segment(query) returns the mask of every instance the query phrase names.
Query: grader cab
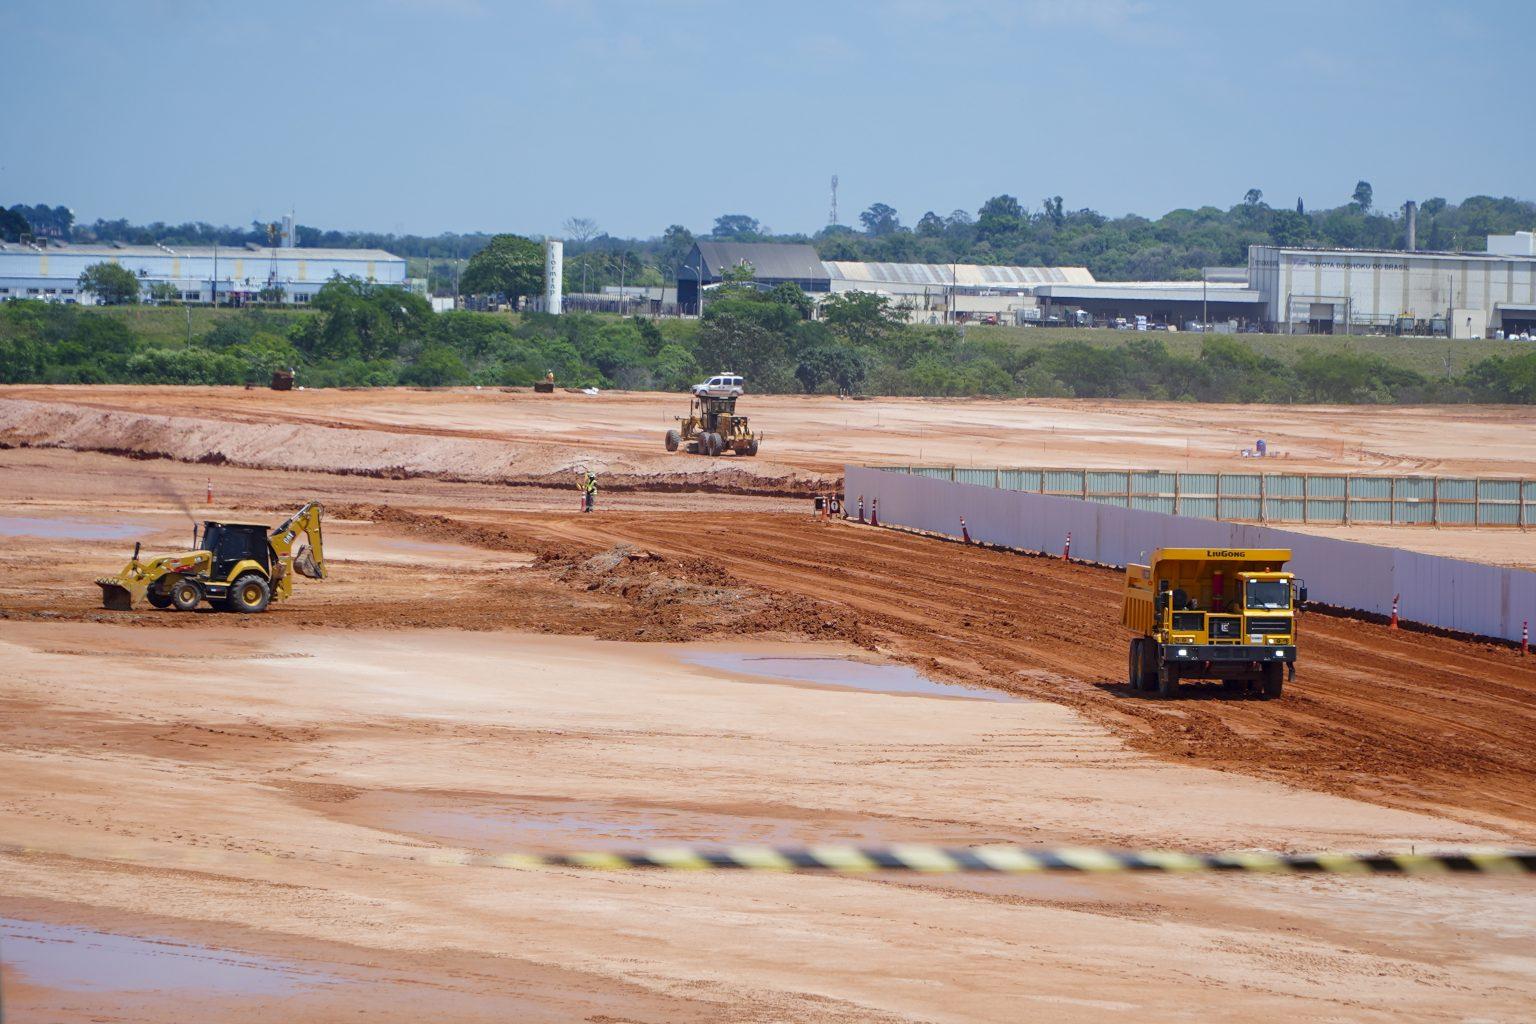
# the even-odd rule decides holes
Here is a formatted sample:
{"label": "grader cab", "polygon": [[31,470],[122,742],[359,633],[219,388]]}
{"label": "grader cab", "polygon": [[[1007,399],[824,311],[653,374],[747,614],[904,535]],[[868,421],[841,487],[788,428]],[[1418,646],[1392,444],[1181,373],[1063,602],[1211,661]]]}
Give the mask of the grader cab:
{"label": "grader cab", "polygon": [[748,416],[735,414],[737,396],[717,397],[697,393],[693,399],[688,417],[678,417],[679,427],[668,430],[665,437],[666,450],[673,453],[681,447],[689,453],[717,456],[729,451],[741,456],[754,456],[758,453],[760,437],[751,430]]}

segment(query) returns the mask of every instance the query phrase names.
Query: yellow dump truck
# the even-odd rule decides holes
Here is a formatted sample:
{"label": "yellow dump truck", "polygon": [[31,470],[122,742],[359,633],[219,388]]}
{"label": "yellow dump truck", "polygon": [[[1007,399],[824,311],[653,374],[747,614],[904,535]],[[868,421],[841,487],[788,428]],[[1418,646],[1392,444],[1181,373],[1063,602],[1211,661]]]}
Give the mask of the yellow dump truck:
{"label": "yellow dump truck", "polygon": [[1138,635],[1130,641],[1128,685],[1135,691],[1156,691],[1160,697],[1173,697],[1182,679],[1217,679],[1232,691],[1255,689],[1266,699],[1279,698],[1288,668],[1293,668],[1297,652],[1296,610],[1306,601],[1306,583],[1282,568],[1292,557],[1289,549],[1236,549],[1158,548],[1149,565],[1127,565],[1122,623]]}

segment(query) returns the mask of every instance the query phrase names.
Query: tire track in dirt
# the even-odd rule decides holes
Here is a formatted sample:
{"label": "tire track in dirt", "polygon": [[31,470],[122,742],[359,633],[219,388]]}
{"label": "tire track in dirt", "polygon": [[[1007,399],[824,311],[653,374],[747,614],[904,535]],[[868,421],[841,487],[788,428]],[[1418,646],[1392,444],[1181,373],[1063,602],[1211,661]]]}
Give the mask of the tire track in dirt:
{"label": "tire track in dirt", "polygon": [[1316,614],[1305,617],[1298,676],[1280,702],[1223,698],[1217,686],[1194,686],[1186,699],[1164,703],[1127,692],[1122,684],[1128,633],[1119,626],[1120,576],[1112,571],[794,516],[658,514],[546,522],[541,529],[570,542],[622,539],[664,553],[706,554],[736,576],[765,588],[803,594],[869,615],[871,629],[890,652],[931,672],[1066,704],[1122,733],[1138,749],[1213,767],[1275,778],[1297,786],[1442,814],[1472,823],[1536,835],[1535,771],[1527,752],[1536,744],[1536,664],[1501,645],[1388,629],[1380,624]]}

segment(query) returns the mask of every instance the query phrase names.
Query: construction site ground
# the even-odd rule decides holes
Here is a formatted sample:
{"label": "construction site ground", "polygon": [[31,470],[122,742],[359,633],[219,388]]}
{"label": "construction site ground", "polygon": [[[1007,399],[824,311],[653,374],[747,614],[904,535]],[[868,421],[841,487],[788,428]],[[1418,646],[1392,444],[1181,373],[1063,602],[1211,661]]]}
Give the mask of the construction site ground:
{"label": "construction site ground", "polygon": [[[1118,576],[1111,571],[813,518],[805,497],[848,460],[900,462],[903,447],[948,418],[981,417],[970,440],[1022,438],[974,461],[1030,465],[1029,438],[1062,437],[1058,465],[1135,465],[1152,458],[1158,417],[1177,415],[1194,464],[1215,466],[1238,439],[1208,407],[755,399],[750,413],[768,437],[759,460],[707,460],[659,450],[674,396],[538,396],[497,392],[302,392],[0,388],[0,844],[0,978],[13,1019],[74,1020],[976,1021],[1051,1020],[1528,1020],[1536,1003],[1536,889],[1517,878],[1226,875],[1032,878],[516,871],[452,865],[451,853],[728,843],[899,842],[1366,851],[1536,844],[1536,661],[1512,647],[1315,613],[1305,615],[1302,665],[1280,702],[1227,698],[1213,685],[1164,702],[1126,691]],[[194,517],[277,520],[311,497],[325,502],[328,574],[262,615],[101,610],[93,579],[120,567],[137,539],[153,552],[185,548]],[[1536,452],[1509,410],[1286,410],[1270,441],[1308,467],[1452,473],[1517,472]],[[1377,530],[1387,537],[1451,537],[1526,565],[1521,532]],[[593,516],[579,514],[573,467],[588,463],[614,477]],[[919,693],[837,659],[912,667],[949,688]],[[1332,465],[1323,439],[1353,430],[1364,461]],[[831,430],[829,416],[846,408],[880,424]]]}

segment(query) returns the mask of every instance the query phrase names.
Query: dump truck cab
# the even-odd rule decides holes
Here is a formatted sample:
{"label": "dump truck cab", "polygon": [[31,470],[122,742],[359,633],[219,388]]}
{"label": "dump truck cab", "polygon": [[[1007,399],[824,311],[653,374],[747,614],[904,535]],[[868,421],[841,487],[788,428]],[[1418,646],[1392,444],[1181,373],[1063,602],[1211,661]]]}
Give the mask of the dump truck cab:
{"label": "dump truck cab", "polygon": [[1280,697],[1285,674],[1297,659],[1297,612],[1306,598],[1305,583],[1283,568],[1292,556],[1288,549],[1230,549],[1170,548],[1156,550],[1150,564],[1127,566],[1122,623],[1138,634],[1130,643],[1128,682],[1133,690],[1154,690],[1162,697],[1174,696],[1181,679],[1216,679],[1233,692],[1256,687],[1263,698]]}

